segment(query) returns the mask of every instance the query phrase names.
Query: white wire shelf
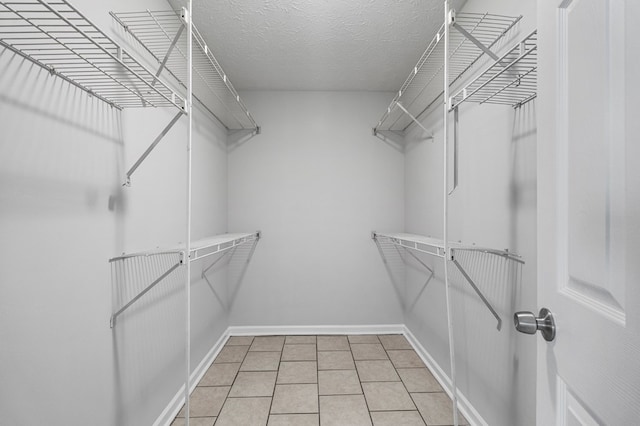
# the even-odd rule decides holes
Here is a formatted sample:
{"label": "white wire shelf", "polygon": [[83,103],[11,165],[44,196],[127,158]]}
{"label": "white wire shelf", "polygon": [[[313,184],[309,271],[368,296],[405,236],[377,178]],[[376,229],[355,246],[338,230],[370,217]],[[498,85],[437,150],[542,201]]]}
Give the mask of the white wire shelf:
{"label": "white wire shelf", "polygon": [[464,102],[503,104],[518,107],[534,99],[537,93],[537,31],[534,31],[514,46],[505,54],[463,88],[452,96],[451,109],[455,108]]}
{"label": "white wire shelf", "polygon": [[[444,63],[444,38],[445,24],[443,24],[394,98],[374,129],[374,133],[385,131],[404,133],[413,124],[435,103],[442,100]],[[450,60],[449,75],[449,85],[453,84],[485,54],[493,55],[490,51],[521,18],[494,14],[458,13],[452,23],[453,28],[450,32],[449,55]]]}
{"label": "white wire shelf", "polygon": [[[383,256],[380,246],[380,242],[390,243],[408,250],[412,250],[424,253],[441,258],[445,258],[446,254],[444,241],[437,239],[420,235],[404,233],[380,233],[373,231],[372,236]],[[502,319],[493,306],[464,268],[458,261],[456,257],[456,251],[471,251],[484,253],[499,256],[523,264],[525,264],[521,257],[506,250],[499,250],[474,246],[470,246],[459,243],[448,243],[449,251],[449,256],[448,260],[458,269],[469,285],[470,285],[487,308],[495,318],[497,323],[497,329],[500,330],[502,325]],[[412,254],[413,258],[420,263],[433,275],[434,271],[417,257],[416,255]]]}
{"label": "white wire shelf", "polygon": [[[403,233],[389,233],[373,232],[372,237],[398,246],[417,251],[439,257],[445,257],[445,247],[444,240],[429,237],[415,234]],[[524,263],[521,257],[507,250],[501,250],[464,244],[455,242],[449,242],[448,245],[452,252],[459,251],[475,251],[503,257],[513,260],[519,263]]]}
{"label": "white wire shelf", "polygon": [[[156,249],[117,256],[109,260],[112,266],[112,280],[114,286],[124,287],[123,291],[127,293],[125,300],[116,307],[110,319],[110,325],[113,329],[117,317],[139,300],[154,287],[169,276],[177,269],[188,261],[193,262],[214,255],[222,253],[228,254],[230,250],[247,243],[256,244],[260,237],[260,231],[250,233],[239,233],[218,235],[194,241],[191,244],[188,257],[185,245],[181,244],[173,247]],[[159,267],[161,271],[155,276],[150,276],[149,272],[155,267]],[[138,289],[127,290],[130,281]],[[212,266],[211,264],[202,274]]]}
{"label": "white wire shelf", "polygon": [[[111,13],[115,20],[155,58],[159,64],[158,75],[165,69],[179,81],[182,86],[186,88],[187,74],[187,35],[183,11],[153,11],[148,10],[140,12]],[[228,130],[253,130],[259,134],[259,127],[243,103],[234,87],[194,25],[193,30],[193,92],[196,99]]]}
{"label": "white wire shelf", "polygon": [[170,106],[182,109],[185,104],[184,99],[176,93],[96,27],[80,12],[65,0],[46,1],[42,0],[13,0],[0,2],[0,44],[10,50],[99,99],[119,109],[130,107],[163,107]]}
{"label": "white wire shelf", "polygon": [[124,254],[110,259],[109,262],[113,262],[135,257],[147,257],[156,255],[171,254],[183,254],[182,264],[187,257],[191,261],[198,260],[230,249],[234,247],[260,238],[260,231],[250,233],[236,233],[222,234],[198,240],[191,241],[189,256],[186,256],[186,246],[182,244],[166,248],[158,248],[150,250],[133,253]]}

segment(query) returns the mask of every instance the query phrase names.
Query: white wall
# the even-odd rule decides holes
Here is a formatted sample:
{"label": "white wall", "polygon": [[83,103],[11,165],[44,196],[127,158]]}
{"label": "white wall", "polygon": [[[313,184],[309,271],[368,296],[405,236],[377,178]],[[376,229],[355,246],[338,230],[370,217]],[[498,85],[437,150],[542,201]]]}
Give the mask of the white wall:
{"label": "white wall", "polygon": [[[502,331],[496,331],[496,321],[461,275],[450,262],[449,269],[453,290],[453,310],[458,388],[489,425],[535,425],[535,357],[536,339],[515,332],[511,317],[516,310],[537,310],[536,297],[536,105],[534,101],[517,110],[507,106],[483,105],[462,105],[459,117],[459,187],[449,198],[449,240],[512,251],[521,255],[526,263],[522,266],[483,254],[459,253],[458,260],[492,303],[503,320]],[[423,122],[436,133],[434,142],[423,138],[415,129],[408,138],[405,164],[406,188],[405,231],[442,238],[442,109],[438,109]],[[406,324],[442,368],[450,374],[447,323],[442,260],[423,256],[424,261],[435,266],[436,277],[425,285],[427,276],[410,257],[406,273],[407,297]],[[525,16],[518,28],[521,38],[535,28],[535,2],[510,2],[502,0],[469,0],[463,10]]]}
{"label": "white wall", "polygon": [[241,95],[253,115],[260,118],[263,128],[261,135],[234,149],[229,155],[229,231],[259,228],[264,232],[243,282],[238,286],[230,279],[230,292],[235,293],[230,319],[231,325],[332,325],[395,324],[403,322],[398,288],[390,283],[370,233],[375,229],[400,229],[403,225],[403,154],[373,136],[370,130],[386,107],[392,95],[387,93],[345,92],[246,92]]}
{"label": "white wall", "polygon": [[[112,307],[111,273],[108,259],[121,253],[175,244],[185,240],[186,205],[186,120],[182,118],[132,178],[132,188],[121,187],[127,169],[176,112],[163,109],[137,109],[120,112],[5,50],[0,51],[0,222],[0,342],[0,410],[3,424],[20,425],[49,424],[134,425],[151,424],[179,389],[184,380],[185,351],[184,268],[179,269],[118,318],[115,329],[108,328]],[[193,181],[194,211],[193,238],[227,231],[226,180],[226,134],[200,111],[195,116]],[[226,310],[214,291],[225,301],[224,270],[208,274],[213,287],[198,279],[193,285],[192,367],[196,365],[228,326]],[[167,7],[164,1],[138,2],[133,6],[124,1],[98,2],[77,0],[73,3],[107,33],[116,28],[107,11]],[[147,272],[160,275],[158,264]],[[201,265],[194,265],[194,276],[199,276]]]}

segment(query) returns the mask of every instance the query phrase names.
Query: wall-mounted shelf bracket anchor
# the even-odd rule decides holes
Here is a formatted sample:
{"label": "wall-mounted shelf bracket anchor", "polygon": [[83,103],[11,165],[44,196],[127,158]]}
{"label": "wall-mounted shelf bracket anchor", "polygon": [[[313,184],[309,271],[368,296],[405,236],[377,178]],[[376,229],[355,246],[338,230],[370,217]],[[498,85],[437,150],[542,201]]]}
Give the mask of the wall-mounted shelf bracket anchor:
{"label": "wall-mounted shelf bracket anchor", "polygon": [[451,261],[461,273],[466,280],[471,286],[482,301],[496,319],[497,321],[497,330],[501,330],[502,321],[500,317],[496,311],[477,286],[473,280],[455,258],[455,252],[452,248],[451,253]]}
{"label": "wall-mounted shelf bracket anchor", "polygon": [[130,186],[130,180],[131,176],[142,163],[158,144],[174,125],[185,113],[184,111],[179,111],[165,128],[161,132],[141,156],[135,163],[127,172],[125,176],[125,182],[122,186]]}

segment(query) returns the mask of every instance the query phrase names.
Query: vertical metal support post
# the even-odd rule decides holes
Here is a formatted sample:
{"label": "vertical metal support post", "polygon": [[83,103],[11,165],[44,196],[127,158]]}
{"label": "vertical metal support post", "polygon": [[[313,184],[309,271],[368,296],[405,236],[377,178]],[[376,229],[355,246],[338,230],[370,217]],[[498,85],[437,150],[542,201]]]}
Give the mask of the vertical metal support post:
{"label": "vertical metal support post", "polygon": [[193,44],[192,0],[189,0],[186,12],[188,41],[187,46],[188,51],[187,60],[187,113],[188,117],[187,136],[187,203],[186,250],[186,340],[186,371],[185,394],[185,425],[189,426],[190,408],[190,378],[191,370],[190,366],[191,346],[191,289],[190,283],[191,271],[191,218],[192,196],[192,123],[193,119],[192,115],[193,103],[192,82],[193,66],[192,62]]}
{"label": "vertical metal support post", "polygon": [[451,11],[449,7],[449,0],[444,0],[444,17],[445,21],[444,30],[444,64],[443,73],[444,77],[443,106],[444,111],[443,124],[443,137],[444,141],[443,146],[443,220],[444,268],[445,290],[447,309],[448,331],[451,372],[453,411],[454,426],[458,426],[457,393],[453,323],[450,285],[448,273],[448,266],[450,250],[448,235],[448,145],[449,107],[450,103],[449,94],[449,39],[451,24]]}

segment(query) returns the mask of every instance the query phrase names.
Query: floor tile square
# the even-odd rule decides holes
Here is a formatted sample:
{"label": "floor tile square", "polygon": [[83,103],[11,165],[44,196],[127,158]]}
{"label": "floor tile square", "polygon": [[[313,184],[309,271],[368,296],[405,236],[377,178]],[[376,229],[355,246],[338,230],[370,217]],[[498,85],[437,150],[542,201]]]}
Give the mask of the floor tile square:
{"label": "floor tile square", "polygon": [[389,350],[387,352],[393,364],[397,368],[416,368],[420,367],[422,368],[426,367],[415,351],[411,350]]}
{"label": "floor tile square", "polygon": [[[412,393],[411,396],[421,414],[428,425],[453,425],[453,406],[452,401],[446,393],[442,392],[440,393]],[[465,418],[459,412],[458,416],[459,424],[464,425],[468,424]]]}
{"label": "floor tile square", "polygon": [[318,370],[334,370],[351,369],[355,369],[354,361],[352,355],[350,351],[328,351],[324,352],[318,352]]}
{"label": "floor tile square", "polygon": [[228,346],[249,346],[253,343],[254,336],[230,336],[225,345]]}
{"label": "floor tile square", "polygon": [[406,369],[396,369],[406,387],[409,392],[444,392],[444,390],[437,381],[430,371],[426,368],[410,368]]}
{"label": "floor tile square", "polygon": [[315,344],[316,342],[316,336],[312,336],[303,335],[299,336],[286,336],[285,345],[294,344]]}
{"label": "floor tile square", "polygon": [[220,364],[212,364],[198,384],[198,386],[231,386],[235,378],[241,363],[222,363]]}
{"label": "floor tile square", "polygon": [[272,396],[275,384],[277,372],[239,372],[229,394],[229,397],[249,397]]}
{"label": "floor tile square", "polygon": [[349,344],[347,336],[317,336],[317,351],[331,351],[350,350]]}
{"label": "floor tile square", "polygon": [[295,361],[293,362],[283,362],[281,363],[277,378],[277,384],[312,384],[318,382],[317,362],[313,361]]}
{"label": "floor tile square", "polygon": [[240,371],[277,371],[280,362],[281,352],[248,352],[240,368]]}
{"label": "floor tile square", "polygon": [[342,395],[338,396],[320,396],[320,410],[321,426],[370,426],[372,425],[366,403],[363,395]]}
{"label": "floor tile square", "polygon": [[327,370],[318,372],[319,395],[339,395],[362,394],[362,390],[358,376],[355,370]]}
{"label": "floor tile square", "polygon": [[389,411],[387,412],[372,412],[371,415],[374,426],[426,426],[426,425],[418,411]]}
{"label": "floor tile square", "polygon": [[[190,400],[190,417],[217,417],[228,393],[230,388],[227,386],[225,387],[198,387],[191,393]],[[184,405],[177,417],[185,417],[185,412]]]}
{"label": "floor tile square", "polygon": [[250,347],[249,351],[282,351],[285,339],[285,336],[259,336],[254,338],[253,342]]}
{"label": "floor tile square", "polygon": [[261,398],[228,398],[224,405],[220,414],[215,424],[217,426],[265,426],[267,423],[271,398],[267,397]]}
{"label": "floor tile square", "polygon": [[276,387],[271,408],[271,414],[285,414],[308,413],[318,413],[318,390],[316,384],[286,384],[284,385],[276,385]]}
{"label": "floor tile square", "polygon": [[[216,417],[201,417],[195,418],[191,417],[189,422],[190,426],[213,426],[216,420]],[[171,424],[171,426],[185,426],[186,422],[185,418],[176,418]]]}
{"label": "floor tile square", "polygon": [[235,363],[242,362],[250,346],[225,346],[220,352],[214,361],[214,363]]}
{"label": "floor tile square", "polygon": [[376,335],[349,335],[348,338],[350,344],[376,343],[381,343]]}
{"label": "floor tile square", "polygon": [[370,411],[388,411],[411,410],[415,410],[416,408],[409,394],[401,382],[369,382],[362,384],[367,403]]}
{"label": "floor tile square", "polygon": [[384,360],[389,359],[383,347],[380,343],[375,344],[351,344],[351,350],[353,354],[354,360]]}
{"label": "floor tile square", "polygon": [[400,378],[392,364],[389,360],[367,360],[363,361],[356,361],[356,365],[359,376],[361,382],[381,382],[400,381]]}
{"label": "floor tile square", "polygon": [[294,344],[292,345],[285,345],[283,350],[282,357],[283,361],[316,361],[316,344]]}
{"label": "floor tile square", "polygon": [[275,415],[273,414],[269,416],[268,426],[319,426],[319,414],[279,414]]}
{"label": "floor tile square", "polygon": [[403,335],[399,334],[395,335],[378,335],[380,341],[386,350],[390,350],[413,349],[411,345]]}

